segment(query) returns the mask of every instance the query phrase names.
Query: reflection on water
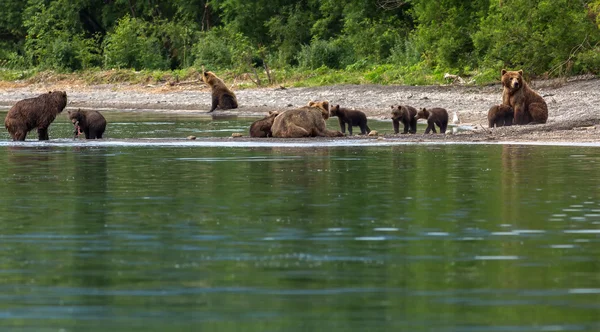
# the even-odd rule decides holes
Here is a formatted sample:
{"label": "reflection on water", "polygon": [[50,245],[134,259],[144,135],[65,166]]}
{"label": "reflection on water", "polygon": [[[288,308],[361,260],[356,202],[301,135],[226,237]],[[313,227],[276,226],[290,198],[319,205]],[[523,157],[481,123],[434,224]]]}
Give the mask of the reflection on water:
{"label": "reflection on water", "polygon": [[23,331],[184,331],[188,330],[251,331],[381,330],[416,331],[600,331],[600,149],[588,147],[570,147],[495,145],[430,145],[299,147],[282,146],[238,147],[89,145],[11,145],[0,145],[0,329]]}

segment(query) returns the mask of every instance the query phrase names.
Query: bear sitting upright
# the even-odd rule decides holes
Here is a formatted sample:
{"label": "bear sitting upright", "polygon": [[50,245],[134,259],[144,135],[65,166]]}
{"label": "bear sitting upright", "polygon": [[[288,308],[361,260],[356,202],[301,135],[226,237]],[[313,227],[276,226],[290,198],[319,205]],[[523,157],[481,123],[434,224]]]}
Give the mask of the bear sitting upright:
{"label": "bear sitting upright", "polygon": [[427,119],[428,125],[424,134],[428,134],[431,130],[433,133],[437,133],[435,127],[436,124],[440,129],[440,133],[445,133],[447,127],[448,121],[448,114],[446,110],[442,108],[432,108],[428,110],[424,108],[420,111],[419,111],[415,117],[416,120],[421,119]]}
{"label": "bear sitting upright", "polygon": [[327,137],[344,136],[341,132],[327,130],[325,120],[329,118],[329,102],[325,101],[321,102],[314,102],[310,101],[308,106],[283,112],[275,118],[272,128],[273,137],[284,138],[294,138],[324,136]]}
{"label": "bear sitting upright", "polygon": [[546,123],[548,116],[548,110],[547,105],[543,98],[537,93],[531,89],[523,79],[523,71],[508,71],[502,68],[501,75],[501,79],[503,87],[502,103],[513,108],[514,112],[514,119],[513,124],[519,125],[540,123]]}
{"label": "bear sitting upright", "polygon": [[395,106],[391,105],[392,111],[391,112],[394,130],[395,135],[399,133],[399,126],[401,121],[404,125],[403,134],[411,133],[412,134],[416,133],[417,125],[417,119],[415,118],[417,111],[414,107],[405,105],[401,105]]}
{"label": "bear sitting upright", "polygon": [[71,121],[75,127],[75,135],[79,136],[83,130],[86,139],[101,139],[106,127],[107,122],[102,114],[97,111],[83,111],[79,109],[76,111],[68,111],[68,116]]}
{"label": "bear sitting upright", "polygon": [[488,114],[488,118],[489,128],[507,126],[511,126],[513,122],[514,112],[511,106],[505,105],[494,105],[489,109]]}
{"label": "bear sitting upright", "polygon": [[367,124],[367,118],[364,112],[355,110],[351,110],[346,108],[341,108],[337,105],[330,109],[330,116],[337,116],[342,133],[345,134],[345,124],[348,124],[348,129],[349,135],[352,135],[352,127],[357,125],[360,129],[362,135],[366,135],[371,131]]}
{"label": "bear sitting upright", "polygon": [[5,127],[8,131],[14,141],[24,141],[28,132],[37,128],[39,140],[49,140],[48,128],[55,118],[57,114],[61,113],[66,106],[67,102],[67,95],[65,91],[53,91],[43,94],[37,97],[22,100],[17,102],[9,111],[5,119]]}
{"label": "bear sitting upright", "polygon": [[208,112],[212,112],[218,107],[223,110],[232,109],[238,108],[237,100],[235,95],[225,84],[222,79],[218,77],[213,73],[209,71],[204,71],[203,68],[202,78],[205,84],[207,84],[211,89],[212,99],[212,103],[211,108]]}
{"label": "bear sitting upright", "polygon": [[278,111],[269,111],[269,115],[261,119],[255,121],[251,124],[249,132],[250,137],[272,137],[272,126],[276,116],[281,113]]}

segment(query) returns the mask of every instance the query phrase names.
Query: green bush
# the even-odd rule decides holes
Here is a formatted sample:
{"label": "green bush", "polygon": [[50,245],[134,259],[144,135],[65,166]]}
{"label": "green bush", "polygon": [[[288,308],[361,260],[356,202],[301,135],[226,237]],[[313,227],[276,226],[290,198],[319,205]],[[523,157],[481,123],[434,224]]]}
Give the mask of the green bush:
{"label": "green bush", "polygon": [[164,49],[159,39],[154,35],[153,26],[147,22],[136,18],[131,18],[127,15],[119,21],[115,30],[108,33],[104,41],[104,65],[108,68],[133,68],[137,70],[146,69],[165,69],[169,68],[169,62],[164,53]]}
{"label": "green bush", "polygon": [[246,37],[240,33],[236,33],[226,29],[215,28],[205,32],[201,33],[199,39],[194,45],[192,49],[192,55],[194,58],[194,65],[197,69],[204,65],[207,69],[214,70],[232,69],[235,70],[248,70],[252,64],[252,60],[258,57],[257,51]]}
{"label": "green bush", "polygon": [[325,67],[333,69],[341,69],[355,62],[352,50],[348,47],[345,47],[343,43],[336,41],[314,40],[311,44],[302,46],[302,47],[297,57],[299,67],[307,69],[316,69],[324,66]]}

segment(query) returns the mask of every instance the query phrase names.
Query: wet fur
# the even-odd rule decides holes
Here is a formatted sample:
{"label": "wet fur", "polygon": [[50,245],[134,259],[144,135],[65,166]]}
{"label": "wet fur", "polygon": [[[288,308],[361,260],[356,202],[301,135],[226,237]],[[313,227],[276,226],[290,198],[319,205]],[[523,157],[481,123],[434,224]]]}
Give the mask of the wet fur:
{"label": "wet fur", "polygon": [[22,100],[17,102],[9,111],[5,119],[5,127],[14,141],[24,141],[29,131],[37,128],[39,140],[49,140],[48,128],[58,114],[62,112],[66,106],[67,102],[67,96],[65,91],[53,91],[43,94],[37,97]]}
{"label": "wet fur", "polygon": [[349,135],[352,135],[352,127],[355,126],[359,127],[362,135],[366,135],[371,131],[367,124],[367,118],[364,112],[349,109],[345,108],[341,108],[337,105],[332,107],[330,111],[330,117],[337,116],[342,133],[345,134],[346,124],[348,124],[348,129]]}
{"label": "wet fur", "polygon": [[76,130],[78,129],[84,133],[86,139],[101,139],[105,130],[107,122],[106,121],[102,114],[97,111],[86,111],[79,110],[75,111],[69,111],[68,114],[69,118],[74,125]]}
{"label": "wet fur", "polygon": [[415,117],[416,120],[421,119],[427,119],[428,126],[425,131],[425,134],[429,134],[431,130],[434,133],[436,133],[435,124],[440,128],[440,133],[445,133],[447,128],[448,120],[448,114],[446,110],[442,108],[432,108],[428,110],[424,108],[420,111],[419,111]]}
{"label": "wet fur", "polygon": [[281,113],[277,111],[270,111],[268,115],[261,119],[255,121],[251,124],[249,132],[250,137],[272,137],[272,127],[276,116]]}
{"label": "wet fur", "polygon": [[511,106],[505,105],[494,105],[489,109],[488,114],[488,120],[489,128],[507,126],[511,126],[513,123],[514,112]]}
{"label": "wet fur", "polygon": [[412,134],[416,133],[417,127],[417,120],[415,117],[417,113],[417,109],[411,106],[403,105],[396,106],[391,106],[392,110],[392,120],[395,134],[399,134],[399,127],[401,122],[404,125],[403,134],[411,133]]}

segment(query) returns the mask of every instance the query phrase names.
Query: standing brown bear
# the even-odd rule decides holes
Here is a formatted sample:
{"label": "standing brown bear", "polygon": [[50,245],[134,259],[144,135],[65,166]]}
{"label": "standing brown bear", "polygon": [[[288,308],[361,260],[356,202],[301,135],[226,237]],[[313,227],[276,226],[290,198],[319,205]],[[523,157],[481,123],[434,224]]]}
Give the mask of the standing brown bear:
{"label": "standing brown bear", "polygon": [[68,111],[68,116],[71,121],[75,127],[75,135],[79,136],[83,130],[86,139],[101,139],[106,127],[106,121],[103,115],[97,111],[83,111],[79,109],[76,111]]}
{"label": "standing brown bear", "polygon": [[345,134],[346,124],[348,124],[348,129],[349,135],[352,135],[352,127],[357,125],[360,129],[362,135],[366,135],[371,131],[367,124],[367,118],[364,112],[342,108],[338,105],[337,105],[330,109],[330,116],[337,116],[342,133]]}
{"label": "standing brown bear", "polygon": [[414,107],[405,105],[400,105],[396,106],[391,106],[392,110],[392,120],[395,134],[399,133],[400,122],[404,124],[403,134],[411,133],[412,134],[416,133],[417,125],[417,119],[415,118],[417,111]]}
{"label": "standing brown bear", "polygon": [[36,128],[38,133],[39,140],[49,140],[48,128],[58,114],[62,112],[67,103],[67,96],[65,91],[53,91],[43,94],[37,97],[22,100],[17,102],[9,111],[5,119],[5,127],[8,131],[14,141],[24,141],[28,132]]}
{"label": "standing brown bear", "polygon": [[511,106],[505,105],[494,105],[489,109],[488,114],[488,118],[489,128],[507,126],[511,126],[513,122],[514,112]]}
{"label": "standing brown bear", "polygon": [[431,131],[433,131],[433,133],[437,133],[435,127],[436,124],[440,129],[440,133],[445,133],[447,127],[448,121],[448,114],[446,110],[442,108],[432,108],[428,110],[424,108],[420,111],[419,111],[415,117],[416,120],[421,119],[427,119],[428,125],[424,133],[427,134]]}
{"label": "standing brown bear", "polygon": [[273,137],[284,138],[294,138],[324,136],[327,137],[344,136],[341,132],[327,130],[325,120],[329,118],[329,102],[325,101],[319,102],[310,101],[308,105],[300,108],[286,111],[278,115],[275,119],[272,128]]}
{"label": "standing brown bear", "polygon": [[502,68],[501,75],[501,79],[503,87],[502,103],[513,108],[514,112],[514,124],[519,125],[541,123],[546,123],[548,116],[548,110],[547,105],[543,98],[537,93],[531,89],[523,79],[523,71],[508,71]]}
{"label": "standing brown bear", "polygon": [[261,119],[255,121],[251,124],[249,132],[250,137],[272,137],[272,127],[276,116],[281,113],[278,111],[269,111],[269,115]]}
{"label": "standing brown bear", "polygon": [[202,77],[204,83],[208,85],[211,89],[212,99],[212,103],[211,108],[208,112],[212,112],[218,107],[223,110],[232,109],[238,108],[238,103],[235,95],[225,84],[223,80],[218,77],[212,72],[203,70]]}

